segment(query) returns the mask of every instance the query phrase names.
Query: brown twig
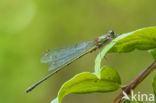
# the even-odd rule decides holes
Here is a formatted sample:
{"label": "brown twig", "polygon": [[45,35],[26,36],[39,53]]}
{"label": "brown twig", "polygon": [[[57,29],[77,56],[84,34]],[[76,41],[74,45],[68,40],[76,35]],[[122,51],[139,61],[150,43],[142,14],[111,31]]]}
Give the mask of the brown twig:
{"label": "brown twig", "polygon": [[[133,80],[127,85],[129,86],[126,86],[123,90],[125,93],[130,94],[130,90],[132,89],[136,89],[134,88],[142,81],[152,72],[155,67],[156,69],[156,60],[146,68]],[[121,92],[116,98],[113,102],[114,103],[121,103],[121,101],[123,96],[123,92]]]}

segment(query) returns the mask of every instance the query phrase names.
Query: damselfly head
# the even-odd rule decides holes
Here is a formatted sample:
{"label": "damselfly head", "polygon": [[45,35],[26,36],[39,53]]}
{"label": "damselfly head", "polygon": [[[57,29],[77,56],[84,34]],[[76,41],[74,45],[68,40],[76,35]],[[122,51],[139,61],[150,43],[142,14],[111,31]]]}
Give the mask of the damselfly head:
{"label": "damselfly head", "polygon": [[112,30],[111,30],[107,33],[109,34],[111,38],[115,38],[116,37],[116,33]]}

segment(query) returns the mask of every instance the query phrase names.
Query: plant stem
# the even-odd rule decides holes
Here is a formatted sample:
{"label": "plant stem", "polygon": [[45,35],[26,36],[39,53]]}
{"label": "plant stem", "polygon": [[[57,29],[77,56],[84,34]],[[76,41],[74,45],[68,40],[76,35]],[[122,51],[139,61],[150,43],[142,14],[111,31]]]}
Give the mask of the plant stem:
{"label": "plant stem", "polygon": [[[156,60],[146,68],[133,80],[127,85],[129,86],[126,86],[123,90],[126,94],[130,94],[131,89],[135,89],[138,84],[142,82],[140,81],[142,81],[152,72],[155,67],[156,69]],[[116,98],[113,102],[114,103],[121,103],[122,98],[123,96],[123,92],[121,92]]]}

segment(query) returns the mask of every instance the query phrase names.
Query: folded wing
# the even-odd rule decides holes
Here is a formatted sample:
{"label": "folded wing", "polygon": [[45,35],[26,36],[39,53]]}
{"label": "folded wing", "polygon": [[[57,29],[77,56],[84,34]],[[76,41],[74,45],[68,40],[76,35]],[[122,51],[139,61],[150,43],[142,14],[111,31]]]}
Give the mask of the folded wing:
{"label": "folded wing", "polygon": [[95,47],[95,41],[87,41],[89,42],[84,42],[74,45],[66,46],[58,48],[54,48],[50,49],[47,51],[46,51],[42,54],[41,61],[42,63],[46,63],[50,64],[50,68],[47,70],[53,70],[57,68],[61,67],[66,64],[78,57],[83,53],[87,52],[90,49],[94,47]]}

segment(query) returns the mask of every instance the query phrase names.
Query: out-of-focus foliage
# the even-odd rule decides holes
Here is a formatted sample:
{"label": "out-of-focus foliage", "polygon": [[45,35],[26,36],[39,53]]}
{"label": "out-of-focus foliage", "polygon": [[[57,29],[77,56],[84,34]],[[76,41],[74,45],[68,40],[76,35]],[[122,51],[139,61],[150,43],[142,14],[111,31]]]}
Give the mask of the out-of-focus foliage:
{"label": "out-of-focus foliage", "polygon": [[[93,71],[94,67],[94,60],[97,53],[93,53],[88,56],[86,56],[71,65],[61,72],[57,74],[45,83],[44,83],[29,94],[24,94],[24,90],[33,83],[37,81],[44,76],[50,72],[47,71],[48,65],[40,63],[40,55],[45,49],[50,48],[77,43],[80,42],[94,39],[99,36],[111,29],[113,29],[118,33],[122,33],[131,31],[140,28],[145,27],[152,26],[156,25],[156,21],[155,20],[156,16],[155,9],[156,11],[155,0],[129,0],[131,1],[123,0],[79,0],[75,1],[71,0],[45,0],[47,1],[39,0],[0,0],[0,79],[0,103],[49,103],[53,97],[54,99],[60,87],[65,81],[74,76],[74,74],[84,71]],[[125,54],[117,55],[119,54],[111,54],[106,57],[107,59],[103,61],[103,63],[111,65],[112,68],[117,68],[123,82],[127,83],[131,80],[144,68],[151,63],[152,59],[150,55],[146,52],[134,51],[133,53]],[[95,102],[99,103],[104,102],[108,103],[111,102],[118,92],[113,93],[105,94],[92,94],[79,96],[71,95],[67,96],[64,100],[64,103],[95,103]],[[152,76],[145,80],[145,83],[141,83],[139,91],[146,92],[152,93],[150,83]]]}
{"label": "out-of-focus foliage", "polygon": [[153,49],[149,50],[149,51],[155,60],[156,58],[156,49]]}

